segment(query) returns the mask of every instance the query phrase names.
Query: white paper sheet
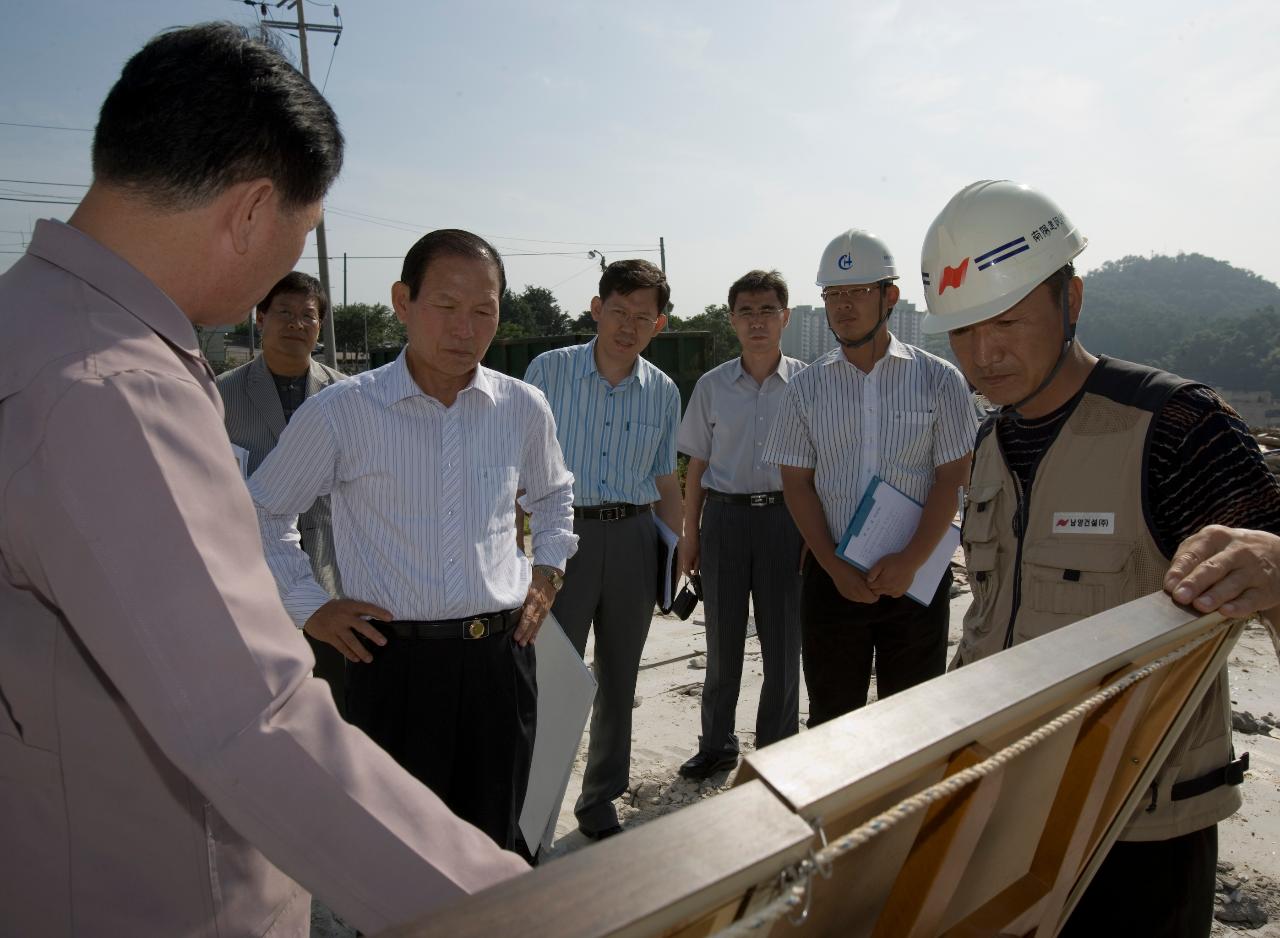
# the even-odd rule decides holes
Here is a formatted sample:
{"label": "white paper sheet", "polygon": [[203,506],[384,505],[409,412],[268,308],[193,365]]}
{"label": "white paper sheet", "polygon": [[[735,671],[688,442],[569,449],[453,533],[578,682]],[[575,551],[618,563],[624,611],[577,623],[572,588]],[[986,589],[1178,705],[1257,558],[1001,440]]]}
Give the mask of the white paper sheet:
{"label": "white paper sheet", "polygon": [[[877,476],[869,485],[837,550],[837,555],[866,573],[882,558],[903,550],[912,538],[919,523],[923,506]],[[960,542],[960,528],[951,523],[930,556],[917,572],[906,595],[922,605],[929,605]]]}
{"label": "white paper sheet", "polygon": [[676,591],[676,582],[678,578],[677,561],[677,547],[679,538],[655,513],[651,513],[662,545],[660,574],[662,581],[661,593],[658,597],[660,610],[665,613],[670,611]]}
{"label": "white paper sheet", "polygon": [[548,614],[535,640],[536,672],[538,686],[537,725],[529,782],[519,821],[521,830],[531,851],[550,846],[578,747],[595,694],[595,679],[564,633],[552,614]]}

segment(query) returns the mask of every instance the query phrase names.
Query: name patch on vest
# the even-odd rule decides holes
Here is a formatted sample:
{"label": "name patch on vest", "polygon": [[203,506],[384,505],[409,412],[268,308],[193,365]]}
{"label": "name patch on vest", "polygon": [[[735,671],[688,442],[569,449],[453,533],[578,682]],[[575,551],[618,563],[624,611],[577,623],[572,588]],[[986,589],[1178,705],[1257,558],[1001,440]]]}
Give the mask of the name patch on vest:
{"label": "name patch on vest", "polygon": [[1108,512],[1055,512],[1052,518],[1052,534],[1113,534],[1115,530],[1115,514]]}

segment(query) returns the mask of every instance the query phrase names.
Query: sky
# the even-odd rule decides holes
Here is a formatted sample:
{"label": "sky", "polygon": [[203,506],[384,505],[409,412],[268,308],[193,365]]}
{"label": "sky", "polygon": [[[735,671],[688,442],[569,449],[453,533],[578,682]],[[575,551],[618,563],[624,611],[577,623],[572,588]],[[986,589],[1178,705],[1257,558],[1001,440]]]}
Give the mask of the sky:
{"label": "sky", "polygon": [[[1279,4],[1274,0],[1047,3],[987,6],[946,2],[623,2],[559,0],[519,3],[343,0],[341,44],[318,32],[309,37],[312,78],[335,107],[348,142],[344,172],[328,196],[326,221],[335,301],[387,302],[405,252],[419,235],[438,227],[463,227],[491,239],[505,255],[510,286],[548,286],[571,316],[588,308],[600,271],[589,253],[657,260],[662,237],[675,312],[686,317],[725,300],[729,284],[750,268],[777,268],[791,284],[791,305],[818,304],[815,270],[826,242],[851,226],[875,231],[896,254],[904,297],[922,305],[918,258],[925,231],[953,193],[976,179],[1010,178],[1045,191],[1089,238],[1083,270],[1132,254],[1200,252],[1280,281],[1280,256],[1269,225],[1280,206],[1274,179],[1280,160]],[[9,5],[0,45],[0,198],[79,194],[90,180],[90,132],[14,126],[94,127],[99,105],[126,59],[159,30],[215,18],[256,24],[258,9],[235,0],[43,0]],[[0,272],[16,259],[37,217],[68,218],[73,206],[0,200]],[[333,5],[304,0],[308,22],[334,24]],[[297,267],[318,271],[313,237]],[[293,19],[296,13],[268,6],[272,19]],[[297,39],[281,34],[296,57]]]}

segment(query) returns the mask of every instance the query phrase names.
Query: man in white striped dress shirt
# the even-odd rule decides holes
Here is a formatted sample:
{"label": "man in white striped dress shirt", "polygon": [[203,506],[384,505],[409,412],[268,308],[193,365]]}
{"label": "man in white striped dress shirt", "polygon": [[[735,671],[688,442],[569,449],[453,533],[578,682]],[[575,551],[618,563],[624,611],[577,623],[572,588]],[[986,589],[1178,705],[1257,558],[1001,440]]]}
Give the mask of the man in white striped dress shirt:
{"label": "man in white striped dress shirt", "polygon": [[[885,325],[899,294],[893,257],[879,237],[852,229],[833,240],[825,252],[818,274],[829,325],[841,344],[791,380],[765,450],[765,458],[780,465],[785,499],[809,550],[803,565],[801,616],[803,666],[810,699],[810,728],[866,704],[873,659],[880,698],[944,673],[951,576],[946,574],[927,608],[904,595],[915,574],[939,542],[957,509],[957,492],[966,481],[977,422],[964,379],[954,365],[895,339]],[[838,557],[836,549],[864,493],[877,476],[925,506],[917,529],[905,550],[883,558],[866,574]]]}
{"label": "man in white striped dress shirt", "polygon": [[[580,831],[593,840],[621,832],[613,801],[626,790],[629,780],[632,713],[637,674],[656,600],[657,534],[651,512],[654,508],[673,533],[681,530],[681,492],[675,471],[680,399],[675,383],[640,354],[665,324],[670,289],[661,270],[645,260],[624,260],[608,265],[590,309],[597,324],[597,338],[586,344],[545,352],[530,363],[525,380],[544,391],[556,418],[557,434],[574,477],[574,518],[582,548],[567,569],[565,588],[554,604],[557,620],[581,655],[591,628],[595,628],[594,668],[598,683],[590,729],[590,745],[582,792],[575,809]],[[536,520],[538,511],[524,500]]]}
{"label": "man in white striped dress shirt", "polygon": [[[410,250],[392,294],[394,309],[408,331],[408,346],[393,363],[331,386],[299,407],[277,446],[248,483],[258,509],[267,558],[287,611],[307,633],[338,648],[348,658],[348,717],[440,796],[454,812],[486,832],[500,845],[529,855],[517,823],[528,780],[536,720],[536,687],[533,643],[578,540],[572,530],[572,478],[562,458],[550,409],[540,391],[479,365],[496,331],[505,278],[499,254],[490,244],[466,231],[430,232]],[[330,495],[337,558],[347,599],[331,600],[317,582],[298,542],[295,518],[322,495]],[[517,549],[514,530],[515,498],[521,488],[532,511],[533,570]]]}

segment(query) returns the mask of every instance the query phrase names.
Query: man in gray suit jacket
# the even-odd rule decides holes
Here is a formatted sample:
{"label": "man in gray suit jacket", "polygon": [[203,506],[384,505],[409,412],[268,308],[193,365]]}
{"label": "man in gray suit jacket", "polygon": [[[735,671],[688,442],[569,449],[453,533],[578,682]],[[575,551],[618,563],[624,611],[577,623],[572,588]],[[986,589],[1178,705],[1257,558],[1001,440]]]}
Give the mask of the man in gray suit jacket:
{"label": "man in gray suit jacket", "polygon": [[[312,358],[321,325],[330,311],[330,301],[317,278],[295,270],[276,283],[256,308],[256,324],[261,334],[261,355],[215,379],[225,407],[224,421],[230,441],[248,452],[247,472],[251,474],[276,445],[287,422],[302,401],[346,376]],[[336,599],[340,594],[340,582],[334,556],[329,498],[321,497],[298,521],[303,549],[309,557],[318,583]],[[345,666],[343,657],[332,645],[306,636],[316,658],[315,674],[329,683],[340,713],[345,714]]]}

